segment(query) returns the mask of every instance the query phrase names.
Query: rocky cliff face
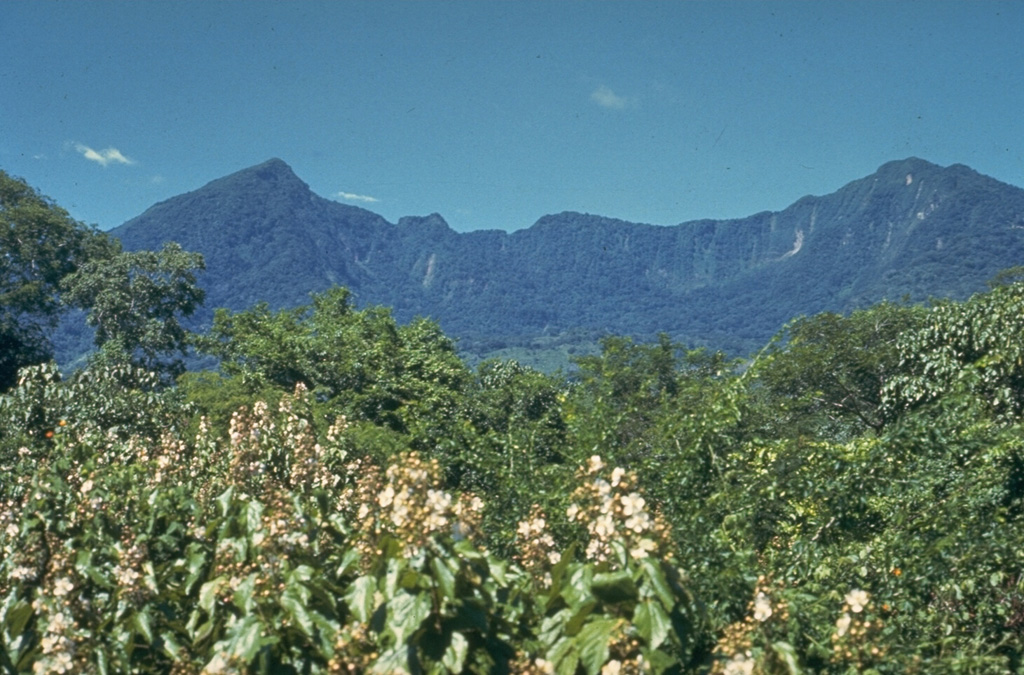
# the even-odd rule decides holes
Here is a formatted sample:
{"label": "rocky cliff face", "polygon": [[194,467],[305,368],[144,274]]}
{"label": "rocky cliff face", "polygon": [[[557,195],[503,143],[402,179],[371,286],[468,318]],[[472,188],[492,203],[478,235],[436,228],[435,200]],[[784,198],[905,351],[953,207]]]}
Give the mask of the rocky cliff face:
{"label": "rocky cliff face", "polygon": [[336,284],[351,287],[360,303],[391,305],[401,320],[427,314],[456,336],[520,336],[578,328],[636,334],[666,331],[692,342],[739,349],[757,347],[792,316],[828,310],[846,310],[885,298],[946,296],[961,297],[980,289],[998,270],[1024,263],[1024,190],[995,181],[959,164],[944,168],[915,158],[884,164],[875,174],[852,182],[827,196],[807,196],[784,210],[727,221],[701,220],[663,228],[570,212],[545,216],[528,228],[511,233],[484,231],[456,234],[438,214],[403,218],[394,225],[370,211],[326,200],[312,193],[284,162],[276,159],[215,181],[195,191],[160,203],[114,231],[128,249],[153,248],[170,239],[206,255],[208,306],[240,309],[262,299],[277,307],[305,303],[309,293]]}

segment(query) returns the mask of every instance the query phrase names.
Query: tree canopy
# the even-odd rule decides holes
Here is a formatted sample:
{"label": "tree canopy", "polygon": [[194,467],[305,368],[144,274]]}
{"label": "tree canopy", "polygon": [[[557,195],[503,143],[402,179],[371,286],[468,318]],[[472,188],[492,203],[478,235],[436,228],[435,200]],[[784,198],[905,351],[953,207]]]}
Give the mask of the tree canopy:
{"label": "tree canopy", "polygon": [[114,244],[105,235],[71,218],[67,212],[21,180],[0,171],[0,348],[0,392],[13,384],[18,368],[52,359],[52,350],[48,337],[61,307],[61,282],[88,259],[103,258],[110,254]]}

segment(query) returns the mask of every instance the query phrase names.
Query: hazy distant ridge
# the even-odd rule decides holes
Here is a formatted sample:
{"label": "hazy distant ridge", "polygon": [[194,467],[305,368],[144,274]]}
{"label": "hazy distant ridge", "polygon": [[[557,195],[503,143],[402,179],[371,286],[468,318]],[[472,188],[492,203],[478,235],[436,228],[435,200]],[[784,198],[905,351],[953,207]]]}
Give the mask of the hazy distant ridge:
{"label": "hazy distant ridge", "polygon": [[743,219],[691,221],[665,228],[570,212],[544,216],[530,227],[510,233],[499,231],[453,232],[440,215],[401,218],[396,225],[370,211],[318,197],[278,158],[214,181],[197,190],[160,203],[113,231],[128,249],[154,248],[171,239],[206,256],[207,307],[244,308],[262,299],[277,307],[305,303],[309,293],[338,283],[353,289],[360,304],[390,305],[402,321],[421,314],[437,318],[448,333],[470,339],[532,335],[580,329],[643,335],[664,330],[692,343],[746,349],[757,347],[794,315],[852,308],[887,298],[963,297],[980,289],[998,270],[1024,263],[1024,190],[981,175],[962,164],[944,168],[913,157],[884,164],[876,173],[850,183],[828,196],[806,196],[781,212],[762,212]]}

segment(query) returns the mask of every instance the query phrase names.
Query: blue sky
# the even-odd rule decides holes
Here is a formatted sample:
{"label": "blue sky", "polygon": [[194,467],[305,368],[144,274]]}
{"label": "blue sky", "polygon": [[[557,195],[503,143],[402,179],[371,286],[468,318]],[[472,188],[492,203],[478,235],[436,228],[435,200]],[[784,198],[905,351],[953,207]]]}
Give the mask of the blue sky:
{"label": "blue sky", "polygon": [[700,218],[727,218],[783,208],[806,194],[826,194],[892,160],[914,155],[944,165],[961,162],[1005,182],[1024,186],[1024,2],[184,2],[5,2],[0,20],[0,165],[52,197],[79,219],[107,230],[156,203],[272,157],[281,157],[320,195],[374,210],[389,219],[438,212],[457,230],[526,228],[544,214],[571,210],[664,225]]}

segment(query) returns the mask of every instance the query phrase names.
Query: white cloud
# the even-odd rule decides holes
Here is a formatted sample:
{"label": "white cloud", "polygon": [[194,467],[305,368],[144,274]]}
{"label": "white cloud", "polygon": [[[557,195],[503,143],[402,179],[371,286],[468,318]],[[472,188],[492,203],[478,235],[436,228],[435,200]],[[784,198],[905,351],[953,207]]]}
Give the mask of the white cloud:
{"label": "white cloud", "polygon": [[615,109],[625,109],[630,102],[629,99],[618,95],[606,85],[601,85],[591,93],[590,99],[603,107]]}
{"label": "white cloud", "polygon": [[112,147],[97,151],[81,143],[76,143],[75,148],[79,152],[87,159],[98,163],[103,166],[113,163],[128,165],[135,164],[135,161],[125,156],[117,149]]}
{"label": "white cloud", "polygon": [[371,203],[379,202],[380,200],[374,197],[339,191],[334,195],[336,198],[348,201],[355,201]]}

